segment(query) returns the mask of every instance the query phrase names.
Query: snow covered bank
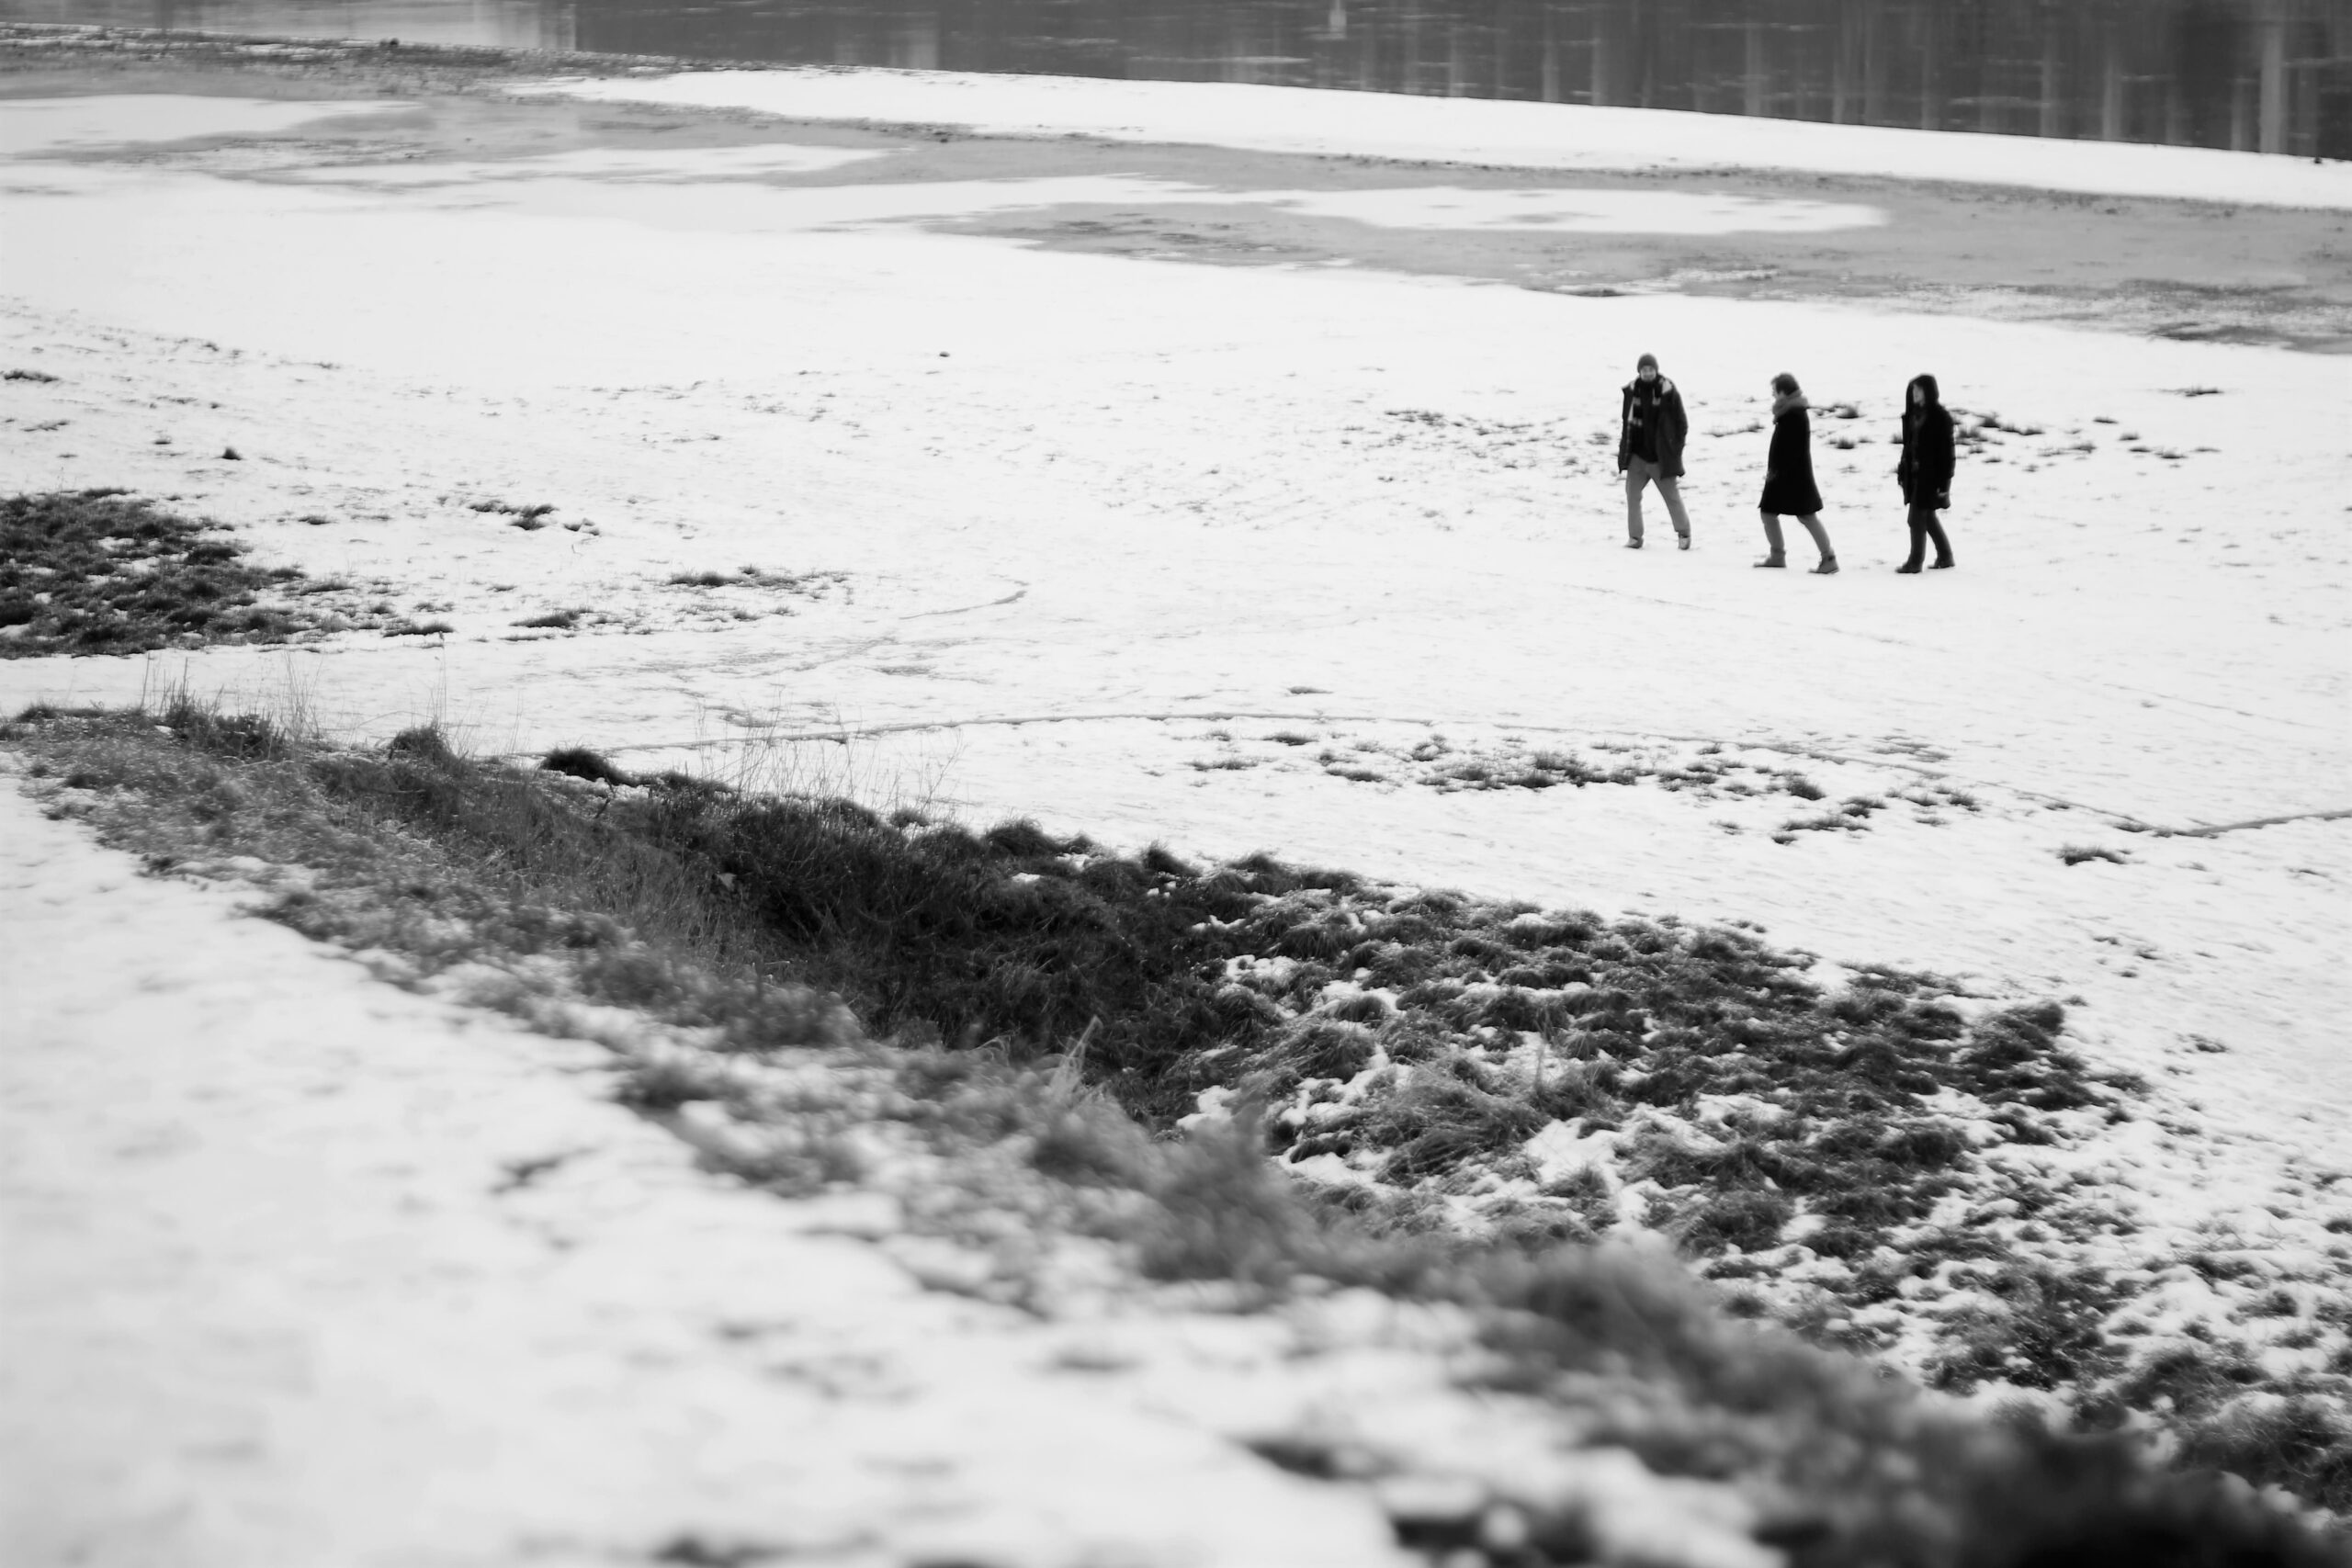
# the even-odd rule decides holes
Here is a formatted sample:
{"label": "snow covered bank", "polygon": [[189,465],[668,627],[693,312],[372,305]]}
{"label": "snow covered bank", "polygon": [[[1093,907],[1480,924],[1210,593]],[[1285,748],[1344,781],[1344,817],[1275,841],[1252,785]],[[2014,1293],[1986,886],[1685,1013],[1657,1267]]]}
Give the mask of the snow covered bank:
{"label": "snow covered bank", "polygon": [[2223,152],[1584,106],[1360,94],[1269,85],[1164,83],[907,71],[781,67],[520,85],[512,90],[619,102],[751,111],[797,119],[955,127],[987,135],[1080,135],[1121,141],[1188,142],[1258,151],[1482,164],[1562,171],[1772,169],[2245,204],[2352,209],[2352,164]]}
{"label": "snow covered bank", "polygon": [[[2069,1539],[2080,1523],[2164,1519],[2204,1540],[2250,1543],[2296,1534],[2283,1517],[2206,1476],[2156,1489],[2129,1443],[2052,1471],[2053,1446],[2030,1432],[1975,1425],[1867,1366],[1729,1324],[1664,1260],[1626,1249],[1437,1246],[1328,1215],[1320,1220],[1252,1146],[1222,1139],[1210,1128],[1178,1145],[1154,1142],[1111,1103],[1040,1069],[1024,1073],[991,1054],[868,1041],[795,988],[755,987],[711,933],[741,918],[738,897],[767,898],[822,886],[884,914],[894,890],[938,898],[884,872],[870,882],[842,884],[772,834],[781,817],[754,836],[782,857],[711,852],[743,868],[738,892],[636,838],[673,807],[715,807],[711,827],[733,814],[698,788],[616,793],[559,774],[457,761],[429,734],[412,734],[386,752],[322,749],[234,716],[178,705],[153,717],[39,718],[6,727],[36,797],[177,875],[258,885],[277,918],[409,985],[594,1038],[615,1052],[620,1096],[689,1143],[707,1165],[768,1190],[738,1201],[786,1203],[786,1220],[804,1234],[838,1233],[871,1242],[934,1290],[999,1303],[1020,1303],[1043,1370],[1098,1382],[1101,1399],[1118,1410],[1132,1394],[1164,1420],[1234,1441],[1281,1468],[1374,1506],[1399,1542],[1426,1550],[1476,1541],[1510,1560],[1510,1548],[1540,1540],[1551,1557],[1611,1568],[1769,1568],[1783,1541],[1811,1542],[1814,1555],[1838,1562],[1849,1542],[1916,1541],[1973,1561],[1973,1543],[2029,1537]],[[1953,1058],[1876,1022],[1930,1023],[1893,996],[1841,998],[1813,1022],[1811,1046],[1788,1039],[1791,1066],[1829,1100],[1797,1099],[1831,1120],[1816,1148],[1787,1145],[1788,1161],[1875,1145],[1883,1100],[1846,1073],[1819,1026],[1869,1016],[1864,1056],[1890,1050],[2010,1100],[1998,1122],[2046,1155],[2078,1152],[2079,1064],[1978,1049],[2043,1026],[2002,1017]],[[2022,1289],[1981,1290],[1985,1241],[2016,1229],[2021,1248],[2040,1223],[2116,1224],[2098,1188],[2085,1205],[2031,1180],[1942,1240],[1959,1252],[1920,1274],[1915,1309],[1952,1314],[1971,1364],[2017,1361],[2043,1376],[2103,1352],[2076,1320],[2102,1287],[2086,1278],[2049,1297],[2036,1262],[2004,1262],[2000,1273]],[[1627,925],[1605,933],[1589,918],[1471,919],[1470,948],[1578,946],[1645,1001],[1681,1017],[1681,1006],[1648,982],[1664,978],[1672,993],[1694,983],[1741,1019],[1728,1030],[1746,1040],[1756,1002],[1792,1022],[1786,1003],[1811,1010],[1777,982],[1786,960],[1724,933]],[[921,1449],[922,1476],[949,1495],[929,1495],[919,1537],[934,1557],[1032,1564],[1069,1561],[1067,1543],[1033,1515],[1066,1471],[1040,1472],[1018,1441],[990,1472],[988,1510],[961,1506],[953,1495],[968,1434]],[[1293,874],[1264,862],[1203,882],[1102,858],[1078,874],[1099,896],[1121,886],[1138,936],[1181,931],[1204,896],[1295,952],[1322,947],[1338,909],[1305,892],[1272,900],[1245,890],[1261,874],[1289,884]],[[884,1348],[854,1370],[802,1359],[828,1337],[756,1296],[757,1315],[719,1319],[720,1340],[773,1345],[781,1358],[762,1369],[798,1382],[805,1378],[853,1422],[866,1397],[964,1415],[966,1407],[937,1381],[918,1383],[888,1348],[899,1335],[942,1327],[877,1303],[868,1328]],[[1057,850],[1033,830],[993,836],[1002,869],[1027,863],[1041,870],[974,882],[968,854],[945,848],[950,902],[972,901],[989,911],[977,924],[1019,949],[1023,907],[1081,943],[1090,919]],[[502,1160],[476,1206],[518,1211],[567,1259],[602,1238],[598,1227],[565,1224],[582,1201],[574,1167],[604,1150],[580,1145]],[[1471,1092],[1464,1077],[1407,1047],[1436,1043],[1425,1026],[1382,1032],[1432,1077],[1418,1092],[1419,1110],[1478,1111],[1408,1154],[1420,1160],[1525,1132],[1532,1107]],[[786,1517],[780,1546],[772,1525],[680,1529],[654,1552],[661,1560],[783,1551],[804,1539],[790,1483],[772,1461],[737,1467],[735,1479],[762,1495],[740,1499],[732,1516]],[[368,1160],[371,1145],[423,1143],[437,1157],[436,1175],[467,1173],[469,1151],[368,1117],[390,1085],[376,1080],[371,1058],[338,1053],[335,1123],[343,1160]],[[159,1288],[187,1294],[226,1266],[265,1281],[315,1269],[321,1249],[299,1224],[254,1233],[232,1259],[211,1256],[214,1226],[182,1224],[196,1255]],[[1888,1145],[1889,1180],[1838,1190],[1849,1220],[1898,1201],[1893,1189],[1959,1150],[1941,1114],[1962,1109],[1947,1094],[1936,1115]],[[634,1337],[580,1337],[560,1313],[566,1360],[642,1382],[665,1412],[680,1357],[655,1360],[650,1373]],[[1644,1111],[1627,1128],[1624,1150],[1641,1162],[1705,1158],[1715,1134]],[[1136,1026],[1159,1032],[1170,1020],[1123,995],[1114,974],[1070,976],[1118,1016],[1098,1043],[1107,1061],[1129,1061]],[[44,1164],[60,1194],[110,1186],[105,1140],[71,1141]],[[251,1076],[243,1053],[222,1050],[199,1028],[183,1053],[211,1072],[234,1131],[242,1108],[228,1089]],[[1610,1081],[1635,1094],[1635,1073],[1563,1063],[1550,1086],[1598,1115]],[[225,1200],[206,1160],[180,1161],[167,1190],[144,1194],[152,1209]],[[1459,906],[1411,894],[1365,906],[1381,926],[1408,934]],[[30,930],[17,942],[27,963],[75,973],[57,951],[86,934],[70,923]],[[2265,1289],[2259,1244],[2202,1257],[2240,1294]],[[371,1279],[399,1307],[429,1314],[447,1293],[435,1280]],[[952,922],[899,974],[956,970],[967,953]],[[1753,1099],[1701,1095],[1701,1107],[1753,1130],[1787,1111]],[[2256,1478],[2297,1477],[2292,1451],[2236,1440]],[[1334,1043],[1329,1021],[1269,1054],[1297,1070]],[[2165,1377],[2208,1359],[2179,1324],[2164,1324]],[[1170,1461],[1147,1433],[1097,1427],[1146,1470]],[[1151,1548],[1228,1562],[1201,1540],[1173,1541],[1161,1519],[1143,1521]],[[1753,1191],[1713,1217],[1751,1237],[1762,1219]],[[706,1424],[719,1458],[763,1435],[739,1423]],[[536,1342],[506,1347],[521,1366],[508,1380],[537,1398]],[[550,1269],[539,1283],[572,1297],[598,1295],[577,1269]],[[68,1456],[62,1492],[97,1492],[86,1461]],[[1886,1317],[1875,1293],[1869,1313],[1819,1325],[1833,1337]],[[675,1513],[695,1503],[663,1474],[645,1483]],[[667,1318],[682,1304],[675,1285],[647,1290],[648,1312]],[[984,1337],[1007,1325],[977,1310],[947,1327]],[[677,1244],[752,1245],[733,1231],[703,1227]],[[1281,1491],[1217,1499],[1241,1509],[1281,1509]],[[1439,931],[1419,939],[1423,961],[1462,950]],[[784,1269],[823,1268],[780,1245],[763,1257]],[[600,1184],[594,1191],[601,1217],[625,1206],[627,1194]],[[1670,967],[1637,976],[1628,939]],[[852,1518],[892,1499],[878,1493],[840,1500]],[[2007,1340],[1987,1337],[2013,1310],[2032,1325]],[[2299,1348],[2326,1355],[2327,1332],[2304,1324]],[[1838,1249],[1815,1224],[1814,1277]],[[55,1061],[27,1063],[28,1082],[52,1088]],[[1579,1168],[1565,1190],[1593,1199],[1595,1173]],[[1616,1207],[1636,1209],[1654,1185],[1626,1186]],[[2175,1318],[2198,1307],[2178,1289],[2164,1303]],[[1705,1480],[1684,1459],[1705,1433]],[[1462,1057],[1471,1077],[1519,1069]],[[377,1349],[404,1355],[413,1335],[389,1334]],[[1245,1310],[1222,1331],[1200,1309]],[[518,1465],[560,1462],[561,1450],[516,1455]],[[274,1154],[308,1121],[283,1117]],[[282,1452],[251,1456],[257,1470],[286,1469]],[[452,1073],[439,1089],[469,1090],[478,1076]],[[574,1092],[611,1081],[594,1071],[575,1076]],[[87,1237],[61,1239],[69,1259],[89,1251]],[[868,1529],[849,1544],[885,1542],[896,1532]],[[1608,1033],[1613,1010],[1588,1013],[1584,1022]],[[1144,957],[1183,962],[1158,938]],[[642,927],[664,945],[648,949],[623,928]],[[62,1038],[86,1046],[86,1015]],[[1016,984],[1010,1027],[1031,994]],[[432,1442],[413,1424],[394,1442]],[[1205,1332],[1223,1359],[1203,1366]],[[404,1314],[379,1310],[369,1318],[402,1326]],[[328,1196],[352,1185],[336,1166]],[[192,1530],[192,1558],[215,1543]],[[1280,981],[1256,964],[1248,984]],[[2320,1287],[2323,1323],[2337,1299]],[[2006,1134],[1984,1122],[1975,1130],[1998,1143]],[[846,829],[849,814],[810,815]],[[446,1241],[454,1227],[435,1225],[431,1240]]]}
{"label": "snow covered bank", "polygon": [[[1408,1562],[1371,1498],[1283,1473],[1229,1438],[1282,1409],[1270,1382],[1296,1342],[1280,1322],[1155,1316],[1060,1324],[926,1290],[879,1249],[873,1206],[764,1201],[694,1169],[686,1146],[605,1100],[602,1048],[543,1040],[393,990],[285,929],[237,917],[231,893],[143,876],[138,863],[41,814],[10,779],[0,790],[0,982],[10,1017],[0,1058],[0,1233],[6,1236],[0,1355],[0,1531],[13,1562],[458,1565],[641,1560],[685,1542],[874,1565],[919,1559],[1204,1564]],[[1438,1362],[1378,1350],[1378,1331],[1294,1389],[1303,1402],[1385,1386],[1394,1399],[1445,1402]]]}

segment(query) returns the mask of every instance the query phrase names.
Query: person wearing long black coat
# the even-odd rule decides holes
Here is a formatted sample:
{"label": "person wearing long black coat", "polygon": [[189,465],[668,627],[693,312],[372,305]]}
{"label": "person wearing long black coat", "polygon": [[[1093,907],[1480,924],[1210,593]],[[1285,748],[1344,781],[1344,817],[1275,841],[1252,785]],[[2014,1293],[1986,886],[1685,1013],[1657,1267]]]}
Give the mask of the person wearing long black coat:
{"label": "person wearing long black coat", "polygon": [[1773,378],[1773,423],[1765,484],[1759,504],[1770,553],[1757,567],[1781,569],[1786,565],[1780,516],[1793,513],[1811,536],[1821,557],[1813,573],[1830,576],[1839,570],[1834,548],[1817,515],[1823,503],[1812,472],[1808,405],[1794,377],[1785,372]]}
{"label": "person wearing long black coat", "polygon": [[1907,509],[1909,552],[1898,573],[1916,574],[1921,571],[1926,545],[1931,540],[1937,553],[1931,568],[1947,570],[1956,565],[1950,542],[1936,513],[1950,506],[1950,492],[1956,466],[1953,423],[1948,411],[1940,404],[1939,385],[1933,374],[1921,374],[1907,385],[1901,423],[1901,457],[1896,472]]}

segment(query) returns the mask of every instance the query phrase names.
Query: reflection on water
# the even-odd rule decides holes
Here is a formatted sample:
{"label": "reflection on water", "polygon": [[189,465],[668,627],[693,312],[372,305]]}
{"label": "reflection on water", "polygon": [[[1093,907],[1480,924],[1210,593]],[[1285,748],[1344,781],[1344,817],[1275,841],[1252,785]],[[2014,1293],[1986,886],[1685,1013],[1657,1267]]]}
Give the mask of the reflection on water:
{"label": "reflection on water", "polygon": [[215,29],[409,38],[795,62],[1276,84],[1389,92],[1647,107],[1871,124],[2186,144],[2352,158],[2352,0],[0,0],[0,18],[99,20]]}

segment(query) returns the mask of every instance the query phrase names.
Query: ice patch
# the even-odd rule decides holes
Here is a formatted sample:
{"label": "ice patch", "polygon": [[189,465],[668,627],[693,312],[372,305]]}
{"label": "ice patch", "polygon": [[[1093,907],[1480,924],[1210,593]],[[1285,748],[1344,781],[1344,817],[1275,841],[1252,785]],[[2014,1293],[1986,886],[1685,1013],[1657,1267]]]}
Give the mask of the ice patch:
{"label": "ice patch", "polygon": [[750,181],[770,176],[822,173],[888,155],[881,150],[764,143],[752,146],[693,149],[639,149],[590,148],[514,159],[334,165],[288,171],[283,177],[304,183],[424,186],[552,178],[585,179],[616,183],[693,181]]}
{"label": "ice patch", "polygon": [[1381,190],[1260,192],[1232,198],[1264,203],[1320,217],[1345,219],[1382,228],[1494,230],[1541,232],[1721,234],[1738,232],[1815,232],[1881,226],[1888,220],[1884,211],[1866,206],[1690,193],[1552,187],[1491,190],[1435,186]]}
{"label": "ice patch", "polygon": [[[1886,214],[1868,206],[1695,193],[1544,187],[1508,189],[1421,186],[1341,191],[1230,189],[1138,176],[1102,175],[778,187],[747,193],[739,184],[772,175],[824,172],[881,152],[780,146],[638,153],[582,152],[494,162],[390,164],[313,167],[290,176],[307,185],[443,190],[496,187],[496,203],[541,216],[605,217],[676,228],[764,232],[958,218],[1077,205],[1130,208],[1177,205],[1257,206],[1385,228],[1539,232],[1722,234],[1739,232],[1815,232],[1883,225]],[[718,184],[737,186],[721,191],[695,187]]]}
{"label": "ice patch", "polygon": [[17,157],[110,146],[166,143],[199,138],[279,135],[321,120],[378,115],[412,107],[394,99],[357,105],[346,102],[288,102],[160,94],[0,101],[0,156]]}

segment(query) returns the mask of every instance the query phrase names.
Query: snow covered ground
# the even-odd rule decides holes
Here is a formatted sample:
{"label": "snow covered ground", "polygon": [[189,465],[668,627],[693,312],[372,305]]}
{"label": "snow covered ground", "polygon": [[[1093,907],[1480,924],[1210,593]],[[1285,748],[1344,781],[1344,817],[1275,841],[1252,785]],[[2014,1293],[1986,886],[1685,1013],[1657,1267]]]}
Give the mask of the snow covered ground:
{"label": "snow covered ground", "polygon": [[970,1561],[1377,1564],[1407,1561],[1374,1504],[1261,1463],[1236,1440],[1351,1408],[1461,1406],[1411,1327],[1329,1308],[1292,1321],[1102,1307],[1057,1322],[922,1288],[875,1244],[899,1230],[886,1204],[762,1201],[694,1168],[687,1146],[596,1094],[610,1061],[603,1048],[529,1035],[391,988],[280,927],[238,918],[226,892],[141,876],[138,863],[43,815],[11,786],[0,795],[0,972],[13,1021],[0,1066],[0,1223],[9,1245],[0,1299],[10,1343],[0,1361],[0,1538],[17,1564],[571,1564],[750,1551],[841,1564]]}
{"label": "snow covered ground", "polygon": [[[734,145],[451,151],[420,133],[431,105],[161,96],[0,100],[2,488],[123,485],[235,525],[266,558],[342,577],[452,631],[429,642],[348,634],[299,649],[0,663],[0,701],[128,701],[164,681],[311,708],[336,732],[375,736],[436,716],[489,752],[584,743],[642,763],[743,770],[1215,855],[1253,850],[1526,900],[1754,923],[1828,963],[1935,968],[1989,998],[2061,998],[2092,1055],[2154,1078],[2173,1138],[2116,1145],[2101,1169],[2161,1236],[2270,1235],[2280,1266],[2330,1274],[2327,1179],[2352,1168],[2347,791],[2347,368],[2344,358],[1835,303],[1544,293],[1299,255],[1256,267],[1081,254],[983,231],[1010,210],[1035,227],[1151,209],[1248,243],[1253,223],[1303,211],[1340,252],[1355,226],[1420,228],[1453,248],[1527,220],[1661,227],[1705,248],[1745,226],[1871,225],[1871,202],[1758,196],[1729,175],[1640,194],[1579,187],[1577,171],[1645,157],[2352,207],[2343,171],[2222,154],[1736,122],[1736,160],[1668,116],[1589,156],[1493,118],[1539,107],[1382,100],[1377,118],[1200,87],[1018,83],[780,72],[565,88],[674,104],[1524,164],[1524,196],[1464,197],[1447,168],[1393,168],[1385,197],[1334,192],[1311,159],[1273,183],[1128,175],[1112,145],[1092,182],[899,178],[922,136],[727,120]],[[223,943],[198,970],[296,964],[291,937],[147,914],[184,896],[106,873],[16,807],[9,852],[58,869],[57,915],[12,937],[11,1008],[45,995],[40,953]],[[1656,764],[1706,744],[1806,774],[1823,801],[1609,785],[1539,792],[1435,788],[1414,756],[1507,758],[1550,749]],[[1902,385],[1923,368],[1985,425],[1955,485],[1957,572],[1894,577],[1905,542],[1890,441]],[[1617,389],[1648,349],[1690,400],[1695,549],[1681,555],[1653,501],[1648,549],[1626,551],[1613,452]],[[1754,572],[1767,378],[1790,369],[1816,404],[1815,451],[1843,576]],[[51,1190],[85,1181],[178,1212],[153,1168],[91,1158],[154,1125],[81,1089],[97,1134],[25,1156]],[[525,1116],[600,1116],[516,1056],[428,1042],[397,1093],[466,1103],[437,1074],[489,1074]],[[66,1021],[10,1050],[42,1095],[46,1040],[119,1052],[107,1083],[144,1077],[123,1021]],[[255,1055],[252,1127],[324,1114]],[[784,1216],[735,1217],[684,1179],[657,1201],[806,1247]],[[441,1021],[338,977],[334,1007],[400,1010],[405,1034],[440,1034]],[[433,1189],[461,1179],[383,1130],[374,1148]],[[1857,798],[1887,803],[1856,828],[1787,829]],[[517,1291],[546,1247],[498,1233]],[[638,1230],[616,1228],[598,1257],[635,1269]],[[470,1160],[512,1152],[486,1110]],[[753,566],[760,587],[673,583]],[[85,1266],[64,1243],[26,1282]],[[583,612],[571,631],[516,625],[560,608]],[[299,1355],[253,1352],[299,1389]],[[492,506],[556,508],[534,530]]]}

